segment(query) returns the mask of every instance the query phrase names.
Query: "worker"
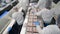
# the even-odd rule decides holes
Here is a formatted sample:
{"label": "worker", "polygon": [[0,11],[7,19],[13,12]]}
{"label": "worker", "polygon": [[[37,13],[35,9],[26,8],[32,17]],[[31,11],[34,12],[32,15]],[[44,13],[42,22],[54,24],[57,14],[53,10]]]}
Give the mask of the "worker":
{"label": "worker", "polygon": [[11,29],[10,34],[20,34],[21,29],[23,24],[24,19],[23,15],[25,14],[22,12],[22,7],[19,11],[12,14],[12,18],[16,20],[16,22],[13,26],[12,31]]}
{"label": "worker", "polygon": [[22,7],[23,8],[22,12],[24,13],[24,18],[26,14],[29,6],[29,1],[31,0],[18,0],[19,2],[17,5],[18,9]]}
{"label": "worker", "polygon": [[53,0],[39,0],[36,6],[34,7],[41,9],[45,8],[50,9],[52,4],[51,4]]}
{"label": "worker", "polygon": [[18,0],[19,2],[17,5],[18,9],[22,7],[25,14],[26,14],[29,4],[29,0]]}
{"label": "worker", "polygon": [[54,13],[54,12],[49,10],[45,8],[40,11],[38,12],[33,12],[33,14],[39,16],[39,18],[37,16],[38,19],[41,18],[42,18],[42,20],[44,24],[45,28],[47,25],[54,24],[55,24]]}
{"label": "worker", "polygon": [[33,23],[36,25],[36,28],[39,34],[60,34],[60,15],[58,15],[57,22],[57,23],[53,25],[49,25],[45,27],[44,26],[42,30],[40,27],[40,25],[39,21]]}
{"label": "worker", "polygon": [[60,15],[60,5],[58,5],[58,6],[53,8],[49,10],[45,8],[40,11],[36,12],[34,11],[33,13],[38,16],[40,17],[38,18],[42,17],[42,21],[43,19],[44,25],[45,27],[50,24],[55,24],[56,20],[58,15]]}
{"label": "worker", "polygon": [[50,10],[50,11],[54,12],[55,20],[57,19],[58,15],[60,15],[60,5],[56,4],[58,5]]}

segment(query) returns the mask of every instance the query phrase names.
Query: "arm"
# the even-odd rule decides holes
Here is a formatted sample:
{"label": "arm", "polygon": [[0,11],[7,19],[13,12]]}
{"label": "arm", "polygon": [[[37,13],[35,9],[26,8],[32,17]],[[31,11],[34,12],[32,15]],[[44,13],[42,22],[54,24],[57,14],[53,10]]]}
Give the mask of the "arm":
{"label": "arm", "polygon": [[37,10],[35,8],[35,12],[31,12],[35,15],[40,16],[45,12],[50,10],[47,9],[45,8],[43,9],[39,10],[41,11],[36,12]]}

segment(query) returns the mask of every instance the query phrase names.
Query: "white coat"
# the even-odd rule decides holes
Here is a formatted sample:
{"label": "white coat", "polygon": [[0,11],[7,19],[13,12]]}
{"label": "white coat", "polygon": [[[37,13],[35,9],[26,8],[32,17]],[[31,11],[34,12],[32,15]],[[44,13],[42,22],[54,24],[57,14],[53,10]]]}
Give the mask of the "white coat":
{"label": "white coat", "polygon": [[33,14],[41,17],[42,17],[43,21],[47,23],[50,23],[52,19],[54,16],[54,12],[47,9],[42,9],[41,11],[37,12],[36,12]]}
{"label": "white coat", "polygon": [[18,8],[21,8],[22,6],[23,10],[27,10],[27,9],[29,5],[29,0],[19,0],[19,3],[17,5]]}
{"label": "white coat", "polygon": [[47,25],[49,26],[42,28],[44,29],[39,28],[41,27],[39,26],[36,27],[38,32],[40,33],[38,34],[60,34],[60,30],[57,25]]}
{"label": "white coat", "polygon": [[39,0],[37,5],[34,7],[40,8],[38,9],[48,8],[46,7],[51,7],[52,0]]}

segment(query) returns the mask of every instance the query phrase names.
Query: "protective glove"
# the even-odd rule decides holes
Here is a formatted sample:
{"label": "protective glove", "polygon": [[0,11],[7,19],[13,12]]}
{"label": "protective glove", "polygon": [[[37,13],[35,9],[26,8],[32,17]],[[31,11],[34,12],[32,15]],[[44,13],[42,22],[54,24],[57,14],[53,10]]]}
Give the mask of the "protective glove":
{"label": "protective glove", "polygon": [[37,21],[33,23],[36,25],[36,26],[41,24],[39,23],[41,22]]}

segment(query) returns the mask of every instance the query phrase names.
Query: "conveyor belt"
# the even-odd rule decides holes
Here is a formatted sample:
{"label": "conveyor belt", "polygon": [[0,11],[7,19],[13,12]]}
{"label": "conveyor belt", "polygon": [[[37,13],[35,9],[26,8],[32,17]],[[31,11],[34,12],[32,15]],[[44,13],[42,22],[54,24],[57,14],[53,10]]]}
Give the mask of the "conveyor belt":
{"label": "conveyor belt", "polygon": [[32,23],[35,21],[37,21],[37,16],[34,15],[30,12],[28,15],[28,21],[26,29],[26,34],[38,34],[37,29],[36,31],[36,26]]}
{"label": "conveyor belt", "polygon": [[[6,9],[7,10],[9,10],[8,11],[18,3],[18,2],[19,1],[15,0],[13,1],[5,6],[5,7],[0,8],[0,15],[4,13]],[[12,6],[11,7],[11,5],[12,5]],[[8,8],[9,9],[7,9],[7,8]]]}
{"label": "conveyor belt", "polygon": [[[21,34],[39,34],[37,31],[36,27],[33,23],[38,20],[40,23],[40,27],[43,27],[44,26],[42,21],[40,20],[42,19],[38,19],[36,15],[32,14],[33,9],[32,11],[31,9],[30,12],[28,8],[28,11],[24,21],[22,29],[20,33]],[[34,11],[35,11],[36,10],[34,10]],[[40,17],[39,16],[39,18],[40,18]]]}

